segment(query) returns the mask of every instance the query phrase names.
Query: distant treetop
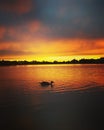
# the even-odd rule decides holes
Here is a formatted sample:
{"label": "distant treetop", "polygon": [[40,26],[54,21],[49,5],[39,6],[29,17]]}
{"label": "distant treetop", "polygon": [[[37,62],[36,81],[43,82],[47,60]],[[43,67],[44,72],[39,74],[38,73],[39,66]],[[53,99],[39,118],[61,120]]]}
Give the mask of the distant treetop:
{"label": "distant treetop", "polygon": [[56,61],[56,60],[52,62],[48,61],[35,61],[37,60],[29,61],[25,61],[27,60],[22,61],[18,61],[14,60],[15,61],[3,60],[4,59],[0,60],[0,66],[4,66],[15,65],[29,65],[44,64],[104,64],[104,57],[100,57],[102,58],[94,59],[82,59],[78,60],[74,59],[70,61]]}

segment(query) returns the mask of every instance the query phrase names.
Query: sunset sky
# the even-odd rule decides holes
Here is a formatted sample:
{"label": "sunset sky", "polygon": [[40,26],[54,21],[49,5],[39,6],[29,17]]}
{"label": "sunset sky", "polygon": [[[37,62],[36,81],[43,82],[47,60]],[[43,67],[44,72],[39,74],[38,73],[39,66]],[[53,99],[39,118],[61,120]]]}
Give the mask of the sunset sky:
{"label": "sunset sky", "polygon": [[60,61],[65,60],[70,60],[74,58],[78,59],[83,58],[95,58],[104,57],[104,0],[0,0],[0,59],[13,60],[46,60],[51,61],[56,60]]}

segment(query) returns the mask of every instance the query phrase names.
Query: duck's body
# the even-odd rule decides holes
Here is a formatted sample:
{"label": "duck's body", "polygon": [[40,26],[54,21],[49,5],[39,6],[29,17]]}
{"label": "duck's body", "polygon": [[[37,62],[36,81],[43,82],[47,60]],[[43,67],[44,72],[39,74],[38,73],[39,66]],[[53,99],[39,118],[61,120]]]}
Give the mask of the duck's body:
{"label": "duck's body", "polygon": [[52,80],[51,82],[43,81],[44,82],[40,82],[41,86],[47,86],[51,85],[51,87],[54,82]]}

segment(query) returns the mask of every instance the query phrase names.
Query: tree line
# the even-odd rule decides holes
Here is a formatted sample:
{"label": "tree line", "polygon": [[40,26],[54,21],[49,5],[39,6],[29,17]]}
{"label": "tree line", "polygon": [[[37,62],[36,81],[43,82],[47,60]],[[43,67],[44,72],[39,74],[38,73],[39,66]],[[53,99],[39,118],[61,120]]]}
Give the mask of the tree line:
{"label": "tree line", "polygon": [[0,66],[4,66],[15,65],[30,65],[45,64],[104,64],[104,57],[100,57],[102,58],[94,59],[79,59],[81,60],[74,59],[70,61],[71,60],[67,61],[56,61],[56,60],[52,62],[48,61],[39,61],[33,60],[34,61],[29,61],[23,60],[25,61],[21,61],[13,60],[15,61],[4,60],[0,60]]}

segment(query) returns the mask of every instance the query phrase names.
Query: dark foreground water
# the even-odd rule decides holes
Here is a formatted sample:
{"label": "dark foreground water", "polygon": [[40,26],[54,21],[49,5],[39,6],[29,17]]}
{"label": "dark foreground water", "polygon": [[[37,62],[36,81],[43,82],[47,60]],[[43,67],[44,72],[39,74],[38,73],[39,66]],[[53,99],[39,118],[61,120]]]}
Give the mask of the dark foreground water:
{"label": "dark foreground water", "polygon": [[[0,67],[0,130],[7,130],[11,129],[16,130],[97,130],[104,130],[104,65],[38,65],[34,66],[20,66]],[[40,86],[39,82],[44,81],[49,81],[53,80],[55,82],[53,86],[44,87]]]}

